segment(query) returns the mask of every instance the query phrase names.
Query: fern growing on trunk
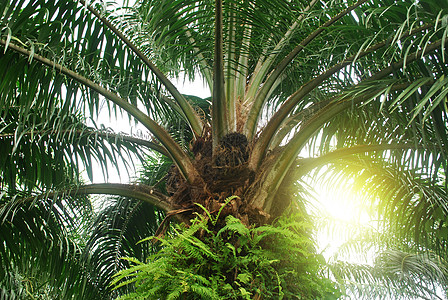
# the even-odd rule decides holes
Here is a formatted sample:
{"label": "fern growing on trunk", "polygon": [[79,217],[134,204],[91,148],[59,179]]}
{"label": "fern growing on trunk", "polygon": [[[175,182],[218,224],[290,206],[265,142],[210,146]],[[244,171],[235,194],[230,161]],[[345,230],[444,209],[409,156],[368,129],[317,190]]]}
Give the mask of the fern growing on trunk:
{"label": "fern growing on trunk", "polygon": [[194,219],[190,227],[178,223],[166,238],[151,237],[142,241],[157,241],[161,243],[162,249],[150,257],[146,263],[133,258],[126,258],[133,266],[118,273],[113,282],[116,288],[133,283],[135,284],[135,291],[119,299],[281,299],[302,299],[336,299],[341,294],[333,282],[323,275],[325,261],[321,255],[316,254],[313,242],[309,235],[311,225],[301,217],[296,215],[280,218],[275,224],[249,228],[232,215],[214,217],[206,210]]}

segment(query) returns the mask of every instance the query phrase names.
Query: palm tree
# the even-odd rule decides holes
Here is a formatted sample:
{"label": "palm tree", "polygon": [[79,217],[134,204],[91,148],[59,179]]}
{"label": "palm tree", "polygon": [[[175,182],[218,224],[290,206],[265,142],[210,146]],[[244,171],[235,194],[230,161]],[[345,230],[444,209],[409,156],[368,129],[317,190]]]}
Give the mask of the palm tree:
{"label": "palm tree", "polygon": [[[293,207],[304,215],[309,214],[306,193],[293,192],[306,189],[306,183],[324,176],[334,184],[346,184],[368,193],[370,206],[378,219],[378,236],[369,239],[369,243],[396,253],[435,252],[442,261],[446,259],[447,231],[447,93],[447,2],[437,0],[413,1],[388,0],[254,1],[248,0],[184,1],[140,0],[131,7],[120,9],[112,3],[77,1],[8,0],[0,2],[0,108],[1,243],[2,285],[28,294],[31,281],[37,296],[67,297],[74,293],[84,293],[85,297],[105,299],[111,275],[127,265],[118,258],[131,255],[143,260],[150,250],[135,242],[156,232],[163,218],[188,223],[201,204],[209,212],[217,212],[229,196],[238,196],[224,213],[239,218],[247,226],[271,223]],[[106,173],[120,164],[147,166],[142,180],[131,183],[86,183],[79,174],[84,168],[91,181],[95,160]],[[149,139],[112,132],[92,123],[104,105],[112,115],[124,114],[147,129],[151,135]],[[202,79],[211,90],[210,100],[181,94],[170,79],[185,73],[189,80]],[[367,267],[361,270],[337,262],[328,270],[342,285],[345,279],[369,279],[374,272]],[[96,194],[110,196],[105,208],[86,231],[82,228],[95,214],[88,196]],[[401,270],[382,268],[377,277],[389,282],[400,282]],[[426,296],[434,291],[413,268],[414,284]],[[426,276],[436,284],[445,284],[443,276]],[[371,289],[369,293],[381,293],[385,289]],[[418,292],[401,289],[404,294]]]}

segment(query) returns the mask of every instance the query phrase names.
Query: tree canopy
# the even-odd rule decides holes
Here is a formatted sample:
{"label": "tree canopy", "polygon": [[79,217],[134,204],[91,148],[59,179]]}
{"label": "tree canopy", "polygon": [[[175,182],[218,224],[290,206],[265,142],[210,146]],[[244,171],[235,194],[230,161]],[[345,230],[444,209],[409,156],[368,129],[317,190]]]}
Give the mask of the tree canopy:
{"label": "tree canopy", "polygon": [[[448,197],[447,193],[448,91],[447,64],[448,4],[445,0],[402,1],[398,0],[215,0],[140,0],[126,6],[112,2],[76,0],[9,0],[0,2],[0,264],[0,283],[8,297],[24,297],[33,291],[38,297],[104,299],[132,290],[131,285],[111,292],[111,276],[129,266],[123,255],[145,261],[159,246],[136,243],[152,234],[160,237],[169,230],[169,220],[188,225],[197,215],[210,219],[222,211],[221,228],[227,226],[225,217],[238,218],[247,229],[270,224],[291,213],[318,227],[309,182],[339,186],[362,194],[376,225],[368,228],[340,228],[351,232],[353,238],[340,251],[374,251],[376,262],[363,265],[341,260],[328,261],[323,272],[343,290],[367,298],[386,294],[407,297],[434,297],[439,288],[446,289],[446,279]],[[113,116],[124,114],[130,123],[139,123],[149,132],[149,138],[118,133],[97,123],[97,116],[103,109]],[[142,166],[137,180],[127,183],[91,183],[96,167],[106,174],[123,163],[126,167]],[[203,80],[212,92],[209,99],[180,94],[172,80],[183,73],[188,80]],[[92,195],[103,195],[103,211],[93,210]],[[322,227],[339,228],[329,220],[321,220]],[[314,245],[308,249],[317,255]],[[80,176],[84,169],[88,178]]]}

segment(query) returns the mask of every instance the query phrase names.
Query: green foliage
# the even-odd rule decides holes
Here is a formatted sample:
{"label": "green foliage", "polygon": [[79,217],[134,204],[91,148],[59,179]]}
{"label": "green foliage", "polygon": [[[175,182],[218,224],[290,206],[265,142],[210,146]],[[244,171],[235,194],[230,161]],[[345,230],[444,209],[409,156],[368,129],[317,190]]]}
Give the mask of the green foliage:
{"label": "green foliage", "polygon": [[[292,193],[284,186],[305,180],[313,169],[321,167],[310,182],[325,181],[332,188],[352,185],[371,196],[365,199],[379,224],[373,237],[386,235],[394,238],[356,241],[355,250],[368,243],[377,252],[389,254],[378,256],[379,268],[339,261],[328,273],[347,289],[355,285],[357,294],[369,299],[414,294],[418,287],[435,290],[446,285],[446,267],[437,272],[432,260],[423,265],[419,252],[435,253],[446,262],[448,243],[448,152],[448,67],[446,53],[448,30],[447,0],[404,1],[400,0],[220,0],[163,0],[113,1],[83,0],[1,0],[0,11],[0,297],[26,297],[29,288],[34,298],[71,299],[109,299],[131,290],[143,297],[152,290],[157,297],[210,298],[336,298],[340,293],[320,275],[323,264],[314,249],[304,223],[282,220],[274,227],[247,228],[235,218],[205,214],[189,227],[178,227],[171,237],[161,240],[162,250],[145,263],[153,248],[137,241],[154,233],[163,217],[157,208],[114,194],[110,189],[89,189],[89,193],[111,193],[115,198],[104,197],[104,209],[95,216],[89,198],[63,194],[67,186],[84,189],[80,174],[86,172],[91,182],[99,169],[105,174],[142,163],[146,166],[138,185],[125,185],[127,197],[147,191],[163,211],[174,213],[177,208],[166,194],[183,193],[186,181],[194,192],[209,188],[206,178],[216,179],[207,170],[210,151],[214,160],[225,131],[245,134],[249,144],[248,183],[220,179],[212,184],[222,186],[222,195],[244,194],[246,208],[258,207],[273,219],[282,213]],[[166,77],[185,74],[187,78],[201,77],[215,94],[209,100],[181,94]],[[150,132],[135,136],[117,134],[103,127],[98,117],[104,113],[138,122]],[[173,177],[172,164],[176,165],[183,177],[167,190],[166,182]],[[130,264],[134,266],[116,277],[117,289],[110,293],[111,276]],[[223,14],[222,36],[215,31],[216,11]],[[307,214],[310,210],[298,196],[293,202]],[[310,157],[302,157],[306,147],[312,151]],[[415,267],[427,266],[428,274]],[[204,151],[192,151],[202,143]],[[427,285],[428,279],[440,285]],[[136,259],[120,260],[124,255]],[[315,204],[309,195],[304,199]],[[132,3],[130,8],[118,7]]]}
{"label": "green foliage", "polygon": [[191,226],[176,225],[171,233],[165,238],[150,237],[142,241],[160,241],[162,249],[150,257],[146,264],[134,258],[123,258],[133,265],[116,275],[113,284],[116,288],[135,283],[135,291],[119,299],[200,299],[292,299],[337,299],[341,294],[333,282],[323,276],[322,271],[325,260],[314,252],[313,243],[307,234],[308,224],[296,221],[291,217],[283,217],[274,224],[251,228],[247,227],[238,219],[230,215],[225,218],[225,224],[221,229],[217,228],[215,220],[210,221],[209,217],[200,216],[193,220]]}

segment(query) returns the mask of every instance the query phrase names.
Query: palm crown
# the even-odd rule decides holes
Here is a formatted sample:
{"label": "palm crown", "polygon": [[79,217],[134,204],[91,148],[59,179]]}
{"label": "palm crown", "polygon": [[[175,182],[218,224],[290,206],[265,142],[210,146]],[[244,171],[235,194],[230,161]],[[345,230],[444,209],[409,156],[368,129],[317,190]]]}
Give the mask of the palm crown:
{"label": "palm crown", "polygon": [[[10,0],[1,2],[0,119],[1,236],[4,242],[0,244],[1,261],[9,275],[17,268],[26,273],[43,263],[33,259],[36,249],[50,248],[52,273],[60,272],[61,259],[68,267],[63,272],[80,273],[72,282],[58,282],[68,291],[77,289],[75,282],[83,282],[83,289],[98,285],[121,267],[117,257],[124,255],[146,257],[148,249],[134,245],[138,240],[154,232],[164,210],[168,217],[187,223],[199,203],[213,213],[231,195],[239,196],[224,211],[241,219],[245,225],[270,223],[292,206],[306,214],[304,194],[299,195],[290,187],[304,184],[303,179],[321,176],[320,169],[333,170],[328,179],[335,184],[349,184],[368,193],[372,209],[378,215],[383,239],[378,243],[411,252],[433,250],[445,258],[447,201],[446,187],[447,131],[447,5],[434,0],[416,2],[386,0],[362,1],[254,1],[248,0],[184,1],[142,0],[122,11],[110,3],[77,1],[28,1]],[[85,184],[79,174],[83,168],[92,179],[94,160],[106,171],[122,162],[145,164],[146,168],[139,182],[130,184]],[[124,111],[131,121],[139,122],[151,133],[151,140],[115,133],[87,123],[98,114],[104,104],[113,115]],[[94,222],[91,236],[80,236],[78,215],[91,216],[88,194],[117,195]],[[208,100],[181,94],[169,79],[182,73],[190,79],[200,77],[210,89],[212,96]],[[78,262],[83,259],[101,261],[103,265],[94,270]],[[360,270],[347,275],[364,279]],[[310,157],[301,157],[304,149],[311,149]],[[20,257],[29,257],[25,264],[19,264]]]}

